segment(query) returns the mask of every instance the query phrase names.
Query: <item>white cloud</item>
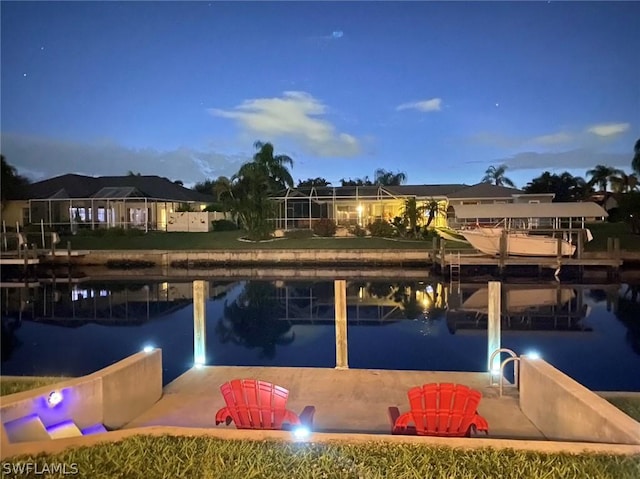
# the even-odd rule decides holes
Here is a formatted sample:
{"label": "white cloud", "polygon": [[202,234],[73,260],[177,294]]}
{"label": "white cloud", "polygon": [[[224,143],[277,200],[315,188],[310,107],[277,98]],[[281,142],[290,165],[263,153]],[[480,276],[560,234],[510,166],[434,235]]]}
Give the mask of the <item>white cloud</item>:
{"label": "white cloud", "polygon": [[184,147],[168,151],[160,151],[153,149],[133,149],[111,142],[84,143],[34,136],[2,133],[1,140],[2,153],[10,164],[16,167],[19,172],[35,181],[69,173],[81,174],[91,176],[126,175],[129,171],[138,172],[144,175],[156,175],[183,181],[186,186],[222,175],[228,176],[234,174],[240,164],[249,159],[235,155],[227,155],[212,151],[201,151],[191,148]]}
{"label": "white cloud", "polygon": [[404,103],[395,108],[399,111],[410,109],[413,109],[424,112],[441,111],[442,98],[432,98],[432,99],[414,102]]}
{"label": "white cloud", "polygon": [[235,120],[245,132],[250,133],[258,140],[271,141],[280,138],[292,140],[299,147],[309,153],[322,157],[347,157],[359,155],[361,148],[359,140],[350,134],[338,132],[333,124],[326,120],[319,118],[327,113],[327,107],[321,102],[306,92],[292,91],[283,92],[283,97],[250,99],[245,101],[232,110],[214,109],[209,110],[212,115]]}
{"label": "white cloud", "polygon": [[573,140],[573,136],[568,133],[564,132],[555,133],[538,136],[530,139],[528,142],[545,146],[550,145],[555,145],[569,142]]}
{"label": "white cloud", "polygon": [[605,124],[600,124],[594,125],[588,128],[587,132],[594,134],[601,137],[609,137],[617,135],[623,133],[629,129],[630,125],[629,123],[607,123]]}

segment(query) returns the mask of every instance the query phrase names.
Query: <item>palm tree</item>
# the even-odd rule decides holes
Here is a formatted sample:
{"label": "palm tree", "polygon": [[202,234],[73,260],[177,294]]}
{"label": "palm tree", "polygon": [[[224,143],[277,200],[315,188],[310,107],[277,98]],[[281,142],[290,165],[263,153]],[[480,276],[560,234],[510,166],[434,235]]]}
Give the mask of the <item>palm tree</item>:
{"label": "palm tree", "polygon": [[635,144],[634,147],[634,157],[632,161],[632,168],[635,173],[639,175],[640,175],[640,139],[638,139]]}
{"label": "palm tree", "polygon": [[326,187],[332,185],[329,181],[324,178],[320,177],[314,178],[309,178],[303,181],[299,179],[297,187],[299,188],[302,187]]}
{"label": "palm tree", "polygon": [[504,164],[497,167],[491,166],[485,171],[485,175],[482,180],[482,182],[494,184],[498,186],[502,186],[505,185],[511,187],[516,187],[512,180],[505,176],[505,173],[508,167]]}
{"label": "palm tree", "polygon": [[0,200],[3,210],[6,205],[6,200],[10,199],[21,192],[25,186],[29,185],[29,179],[18,174],[16,168],[8,163],[3,155],[0,155],[1,166],[0,191]]}
{"label": "palm tree", "polygon": [[598,165],[591,169],[586,171],[586,175],[591,177],[588,184],[594,185],[598,185],[601,191],[607,191],[607,186],[611,179],[624,174],[622,170],[611,167],[604,165]]}
{"label": "palm tree", "polygon": [[405,204],[402,213],[403,222],[405,226],[408,225],[411,235],[414,236],[416,235],[419,229],[419,224],[425,210],[425,206],[418,206],[417,202],[415,198],[409,198],[405,200]]}
{"label": "palm tree", "polygon": [[423,206],[423,210],[427,214],[428,218],[426,223],[425,228],[428,228],[437,215],[443,211],[441,207],[439,202],[432,198]]}
{"label": "palm tree", "polygon": [[253,158],[254,163],[266,169],[267,174],[271,179],[272,187],[271,192],[275,193],[288,187],[290,188],[294,186],[294,181],[286,165],[293,166],[293,160],[287,155],[274,155],[274,147],[270,142],[264,143],[260,141],[255,141],[254,146],[258,151]]}
{"label": "palm tree", "polygon": [[386,186],[397,186],[402,184],[406,181],[407,177],[406,173],[402,172],[393,173],[392,171],[387,171],[383,169],[376,169],[374,173],[374,184]]}
{"label": "palm tree", "polygon": [[274,155],[273,145],[269,143],[256,142],[254,145],[258,150],[251,161],[243,164],[235,175],[228,181],[224,176],[217,179],[219,197],[224,206],[238,218],[251,239],[267,239],[273,231],[274,226],[271,220],[275,214],[275,204],[269,197],[287,187],[293,187],[293,179],[286,165],[293,165],[293,160],[285,155]]}
{"label": "palm tree", "polygon": [[620,193],[624,193],[635,190],[638,185],[638,177],[634,174],[627,175],[626,173],[622,172],[619,176],[615,176],[610,178],[611,187],[614,192]]}

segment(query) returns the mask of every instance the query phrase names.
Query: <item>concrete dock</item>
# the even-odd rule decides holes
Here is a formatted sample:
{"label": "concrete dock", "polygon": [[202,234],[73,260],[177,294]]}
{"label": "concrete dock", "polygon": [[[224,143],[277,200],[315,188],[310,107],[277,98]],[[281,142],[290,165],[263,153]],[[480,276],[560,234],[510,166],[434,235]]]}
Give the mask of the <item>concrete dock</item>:
{"label": "concrete dock", "polygon": [[489,424],[489,438],[545,440],[544,436],[525,416],[520,409],[515,388],[505,387],[505,396],[499,397],[498,387],[489,387],[489,373],[341,369],[321,368],[207,366],[191,369],[166,386],[161,399],[144,413],[126,425],[124,429],[151,426],[175,426],[195,428],[214,428],[229,429],[235,426],[215,425],[215,413],[225,405],[219,389],[222,384],[232,379],[245,378],[265,380],[287,388],[290,393],[287,408],[298,414],[309,404],[316,407],[313,425],[314,432],[337,433],[389,434],[392,428],[388,418],[388,407],[397,406],[402,414],[410,409],[406,393],[410,388],[427,383],[440,382],[460,383],[481,391],[483,397],[479,406],[479,413],[486,418]]}

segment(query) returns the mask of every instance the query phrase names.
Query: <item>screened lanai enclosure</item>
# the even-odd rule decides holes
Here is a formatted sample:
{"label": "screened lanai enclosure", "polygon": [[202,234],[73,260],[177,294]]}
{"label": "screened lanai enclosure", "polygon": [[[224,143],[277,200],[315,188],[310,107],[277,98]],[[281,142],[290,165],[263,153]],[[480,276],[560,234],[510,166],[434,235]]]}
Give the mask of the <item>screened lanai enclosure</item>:
{"label": "screened lanai enclosure", "polygon": [[144,230],[166,230],[171,220],[171,215],[179,211],[190,211],[199,212],[216,199],[212,196],[203,194],[186,188],[166,178],[155,176],[134,175],[107,177],[91,177],[73,174],[67,174],[28,185],[18,198],[12,199],[3,210],[3,219],[8,227],[18,224],[23,226],[34,224],[46,226],[57,231],[85,229],[118,228],[134,228]]}
{"label": "screened lanai enclosure", "polygon": [[69,228],[72,232],[76,232],[78,228],[135,228],[147,230],[163,230],[167,228],[168,215],[183,207],[183,203],[166,199],[146,197],[134,187],[104,187],[89,198],[62,198],[54,196],[46,199],[32,199],[27,201],[24,224],[43,224],[54,229],[64,229]]}
{"label": "screened lanai enclosure", "polygon": [[[310,229],[316,221],[325,218],[333,220],[340,227],[360,226],[365,227],[376,220],[392,221],[395,217],[403,215],[406,201],[414,197],[420,207],[435,197],[426,195],[425,186],[412,187],[408,186],[395,187],[373,186],[314,187],[304,187],[286,190],[279,196],[273,198],[277,205],[276,210],[277,216],[274,220],[276,229]],[[436,222],[446,222],[446,198],[440,196],[434,198],[442,205]]]}

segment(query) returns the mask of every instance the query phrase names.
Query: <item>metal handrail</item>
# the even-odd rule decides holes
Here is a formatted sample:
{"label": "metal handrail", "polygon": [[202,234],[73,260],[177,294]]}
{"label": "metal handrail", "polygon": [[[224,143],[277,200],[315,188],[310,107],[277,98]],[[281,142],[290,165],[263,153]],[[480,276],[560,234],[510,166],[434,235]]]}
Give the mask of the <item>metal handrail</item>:
{"label": "metal handrail", "polygon": [[[503,380],[504,378],[502,373],[504,368],[506,364],[512,361],[514,362],[514,386],[518,389],[518,371],[519,367],[520,357],[511,357],[504,360],[501,364],[500,372],[501,372],[500,376],[499,387],[499,397],[502,397],[503,393]],[[516,361],[518,364],[516,367]]]}
{"label": "metal handrail", "polygon": [[[494,351],[491,355],[489,361],[489,365],[492,365],[494,359],[497,354],[504,352],[510,354],[511,358],[518,358],[517,354],[512,350],[507,348],[501,348]],[[495,386],[493,378],[496,372],[490,369],[490,386]],[[516,371],[514,369],[514,381],[517,383],[518,376]],[[501,378],[502,376],[502,366],[499,372]]]}

